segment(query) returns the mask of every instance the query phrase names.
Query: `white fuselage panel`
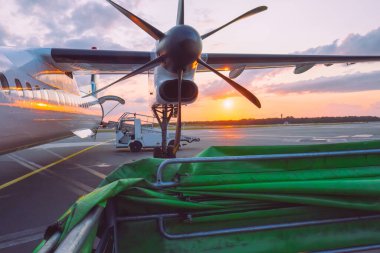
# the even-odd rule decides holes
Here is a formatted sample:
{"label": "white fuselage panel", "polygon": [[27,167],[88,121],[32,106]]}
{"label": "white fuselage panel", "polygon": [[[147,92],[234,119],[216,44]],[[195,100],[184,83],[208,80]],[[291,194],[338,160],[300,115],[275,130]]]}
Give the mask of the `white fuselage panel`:
{"label": "white fuselage panel", "polygon": [[20,149],[49,142],[58,139],[70,136],[76,131],[86,129],[96,129],[101,122],[103,115],[103,111],[101,106],[95,97],[82,98],[79,93],[77,85],[74,79],[65,74],[45,66],[43,62],[38,59],[33,58],[33,55],[23,52],[18,53],[17,50],[4,48],[0,48],[0,145],[0,155]]}

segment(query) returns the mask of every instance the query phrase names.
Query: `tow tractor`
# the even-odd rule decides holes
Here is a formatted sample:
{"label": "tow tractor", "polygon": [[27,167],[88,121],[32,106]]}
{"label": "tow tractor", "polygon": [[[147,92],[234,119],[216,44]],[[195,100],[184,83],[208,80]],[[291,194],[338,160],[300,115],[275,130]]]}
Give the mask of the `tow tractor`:
{"label": "tow tractor", "polygon": [[[119,118],[118,123],[116,129],[116,148],[129,148],[131,152],[140,152],[144,148],[153,148],[155,152],[154,153],[155,158],[156,150],[160,148],[162,144],[162,134],[161,129],[155,127],[157,124],[154,123],[155,118],[151,116],[127,112]],[[185,145],[189,143],[195,142],[199,142],[201,140],[199,138],[181,135],[181,145]],[[175,133],[169,131],[167,135],[167,142],[169,146],[174,145],[175,139]]]}

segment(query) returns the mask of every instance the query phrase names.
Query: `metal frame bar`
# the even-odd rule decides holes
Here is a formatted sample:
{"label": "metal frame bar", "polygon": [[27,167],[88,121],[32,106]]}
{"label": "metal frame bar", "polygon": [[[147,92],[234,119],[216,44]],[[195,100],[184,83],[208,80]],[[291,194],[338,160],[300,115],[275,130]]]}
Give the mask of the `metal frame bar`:
{"label": "metal frame bar", "polygon": [[156,174],[156,181],[153,185],[160,188],[167,187],[173,187],[179,184],[176,182],[163,182],[163,175],[164,171],[170,164],[189,163],[212,163],[219,162],[242,161],[254,161],[267,160],[288,159],[292,159],[315,158],[340,156],[361,155],[371,155],[380,154],[380,149],[370,149],[368,150],[357,150],[345,151],[323,152],[296,153],[288,154],[278,154],[260,155],[238,156],[212,157],[204,157],[184,158],[168,159],[162,162],[158,168]]}
{"label": "metal frame bar", "polygon": [[119,251],[119,247],[118,249],[119,242],[117,234],[118,232],[118,228],[116,208],[115,201],[113,198],[112,200],[110,200],[107,206],[107,207],[109,211],[111,226],[112,226],[113,240],[114,247],[113,248],[113,253],[118,253]]}
{"label": "metal frame bar", "polygon": [[137,216],[133,216],[117,217],[116,220],[117,222],[134,221],[139,221],[152,220],[162,218],[170,218],[179,217],[179,214],[175,213],[170,213],[166,214],[157,214],[147,215]]}
{"label": "metal frame bar", "polygon": [[[348,248],[335,249],[331,250],[326,250],[315,252],[313,253],[339,253],[356,252],[362,252],[362,253],[367,251],[371,251],[372,253],[376,252],[374,251],[372,250],[376,250],[380,249],[380,244],[375,245],[361,246],[360,246]],[[377,252],[379,251],[375,251]]]}
{"label": "metal frame bar", "polygon": [[98,221],[103,211],[103,207],[97,207],[91,211],[84,219],[73,228],[67,236],[61,243],[58,247],[55,252],[58,253],[79,252],[84,243],[87,238],[87,236],[91,231]]}
{"label": "metal frame bar", "polygon": [[224,229],[208,231],[196,232],[185,234],[169,234],[165,229],[164,217],[159,217],[158,220],[159,231],[165,238],[173,240],[174,239],[186,239],[198,237],[202,237],[220,235],[238,233],[252,232],[256,232],[277,229],[294,228],[315,225],[335,224],[336,223],[357,221],[366,220],[376,219],[380,218],[380,215],[373,215],[371,216],[363,216],[343,218],[330,219],[316,220],[296,222],[277,224],[264,225],[245,227]]}
{"label": "metal frame bar", "polygon": [[362,216],[340,218],[330,219],[326,219],[306,221],[277,224],[264,225],[245,227],[224,229],[208,231],[196,232],[185,234],[170,234],[166,231],[165,224],[165,218],[171,218],[180,217],[180,215],[176,213],[171,213],[167,214],[158,214],[138,216],[117,217],[115,221],[120,222],[141,221],[150,220],[156,220],[158,225],[160,234],[164,236],[165,238],[173,240],[180,239],[186,239],[198,237],[202,237],[220,235],[238,233],[253,232],[257,232],[276,229],[280,229],[301,227],[315,225],[322,225],[339,223],[346,222],[350,222],[376,219],[380,219],[380,214],[376,215]]}
{"label": "metal frame bar", "polygon": [[[257,232],[269,230],[302,227],[314,225],[323,225],[347,222],[361,221],[365,220],[380,219],[380,215],[375,215],[328,219],[306,221],[286,223],[234,228],[189,233],[185,234],[170,234],[166,231],[165,224],[165,219],[170,218],[180,217],[180,214],[176,213],[170,213],[166,214],[159,214],[136,216],[117,217],[113,216],[111,222],[114,226],[121,222],[135,221],[156,220],[157,222],[160,234],[167,239],[171,240],[186,239],[198,237],[203,237],[230,234],[236,233]],[[71,231],[55,252],[79,252],[86,238],[84,235],[89,233],[99,218],[104,208],[97,208]],[[338,253],[343,252],[368,250],[375,249],[379,249],[380,245],[370,245],[368,246],[363,246],[325,251],[320,251],[320,253]],[[53,247],[46,248],[45,246],[55,245],[47,242],[40,252],[51,252]],[[116,231],[110,227],[106,232],[109,237],[111,233]],[[117,240],[113,240],[114,245],[113,252],[117,252],[116,244]],[[118,236],[114,234],[115,239]],[[52,238],[57,236],[55,234]]]}
{"label": "metal frame bar", "polygon": [[98,206],[94,209],[88,214],[87,214],[85,218],[73,228],[67,236],[61,243],[58,247],[57,246],[62,232],[57,232],[52,235],[46,242],[42,248],[40,249],[39,253],[48,253],[52,252],[56,247],[58,248],[53,252],[60,252],[64,253],[69,252],[79,252],[79,251],[87,237],[86,236],[90,233],[91,229],[95,226],[103,212],[103,207]]}
{"label": "metal frame bar", "polygon": [[56,245],[58,242],[60,237],[60,233],[58,232],[54,234],[46,241],[46,242],[42,248],[37,252],[40,253],[51,253],[56,246]]}
{"label": "metal frame bar", "polygon": [[[313,225],[318,225],[361,220],[375,219],[380,218],[380,215],[365,216],[322,220],[297,222],[292,223],[245,227],[241,228],[234,228],[184,234],[170,234],[165,231],[165,218],[178,217],[180,214],[167,214],[151,215],[128,217],[118,217],[113,213],[110,221],[113,225],[113,233],[116,240],[117,228],[117,222],[156,219],[158,223],[160,233],[167,239],[178,239],[217,235],[233,233],[261,231],[265,230],[298,227]],[[237,161],[255,161],[264,160],[287,159],[293,159],[316,158],[338,156],[338,157],[354,155],[373,155],[380,154],[380,149],[370,149],[368,150],[334,151],[335,152],[316,152],[304,153],[282,154],[259,155],[241,156],[213,157],[203,157],[185,158],[169,159],[162,162],[158,168],[156,174],[156,182],[152,184],[158,188],[173,187],[179,184],[176,182],[163,182],[163,175],[164,171],[169,164],[190,163],[207,163]],[[87,235],[99,220],[103,211],[103,207],[96,207],[79,223],[73,229],[61,243],[55,252],[78,252],[83,245]],[[58,232],[52,235],[39,252],[49,252],[53,250],[60,238],[60,233]],[[380,247],[380,245],[370,246],[357,247],[358,250],[365,249],[373,249],[369,247]],[[346,251],[351,249],[341,249],[344,251],[335,250],[327,251],[336,253]]]}
{"label": "metal frame bar", "polygon": [[107,246],[110,241],[111,236],[110,235],[111,228],[107,228],[103,233],[100,238],[100,240],[97,246],[96,245],[96,249],[95,253],[104,253]]}

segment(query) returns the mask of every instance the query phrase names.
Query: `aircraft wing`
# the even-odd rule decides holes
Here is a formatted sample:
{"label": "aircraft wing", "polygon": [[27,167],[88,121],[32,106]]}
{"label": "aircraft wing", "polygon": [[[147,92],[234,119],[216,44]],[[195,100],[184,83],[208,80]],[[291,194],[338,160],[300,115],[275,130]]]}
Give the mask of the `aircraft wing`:
{"label": "aircraft wing", "polygon": [[[295,67],[294,73],[299,74],[305,72],[317,64],[323,64],[327,66],[330,66],[337,63],[344,63],[351,64],[361,62],[369,62],[380,61],[380,56],[360,55],[318,55],[278,54],[225,54],[212,53],[208,54],[203,54],[202,57],[209,65],[220,71],[231,71],[229,75],[234,77],[237,73],[239,74],[245,69],[277,68],[280,67]],[[198,72],[209,71],[202,66],[198,66]]]}
{"label": "aircraft wing", "polygon": [[[153,52],[144,51],[93,50],[52,48],[50,49],[32,49],[29,52],[40,57],[53,68],[63,72],[70,72],[88,74],[92,74],[96,73],[103,74],[111,74],[115,73],[123,74],[128,73],[140,67],[154,58]],[[220,71],[230,71],[230,75],[233,79],[246,69],[278,68],[281,67],[295,67],[294,73],[299,74],[305,72],[317,64],[322,64],[329,66],[338,63],[344,63],[351,64],[361,62],[369,62],[380,61],[380,55],[376,56],[368,55],[313,55],[283,54],[227,54],[212,53],[208,54],[202,54],[202,59],[214,68]],[[199,64],[198,71],[203,72],[209,71]]]}
{"label": "aircraft wing", "polygon": [[136,51],[101,50],[72,49],[52,48],[46,48],[44,49],[32,49],[28,52],[40,57],[40,59],[54,69],[64,72],[73,72],[77,74],[127,74],[148,62],[153,58],[152,52]]}

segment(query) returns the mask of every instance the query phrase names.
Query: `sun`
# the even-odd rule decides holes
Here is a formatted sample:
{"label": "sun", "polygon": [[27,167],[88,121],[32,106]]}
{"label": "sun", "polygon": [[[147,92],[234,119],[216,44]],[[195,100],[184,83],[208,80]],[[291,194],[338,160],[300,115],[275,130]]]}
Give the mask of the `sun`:
{"label": "sun", "polygon": [[234,105],[234,103],[232,99],[228,98],[224,100],[223,103],[223,107],[226,109],[232,109]]}

